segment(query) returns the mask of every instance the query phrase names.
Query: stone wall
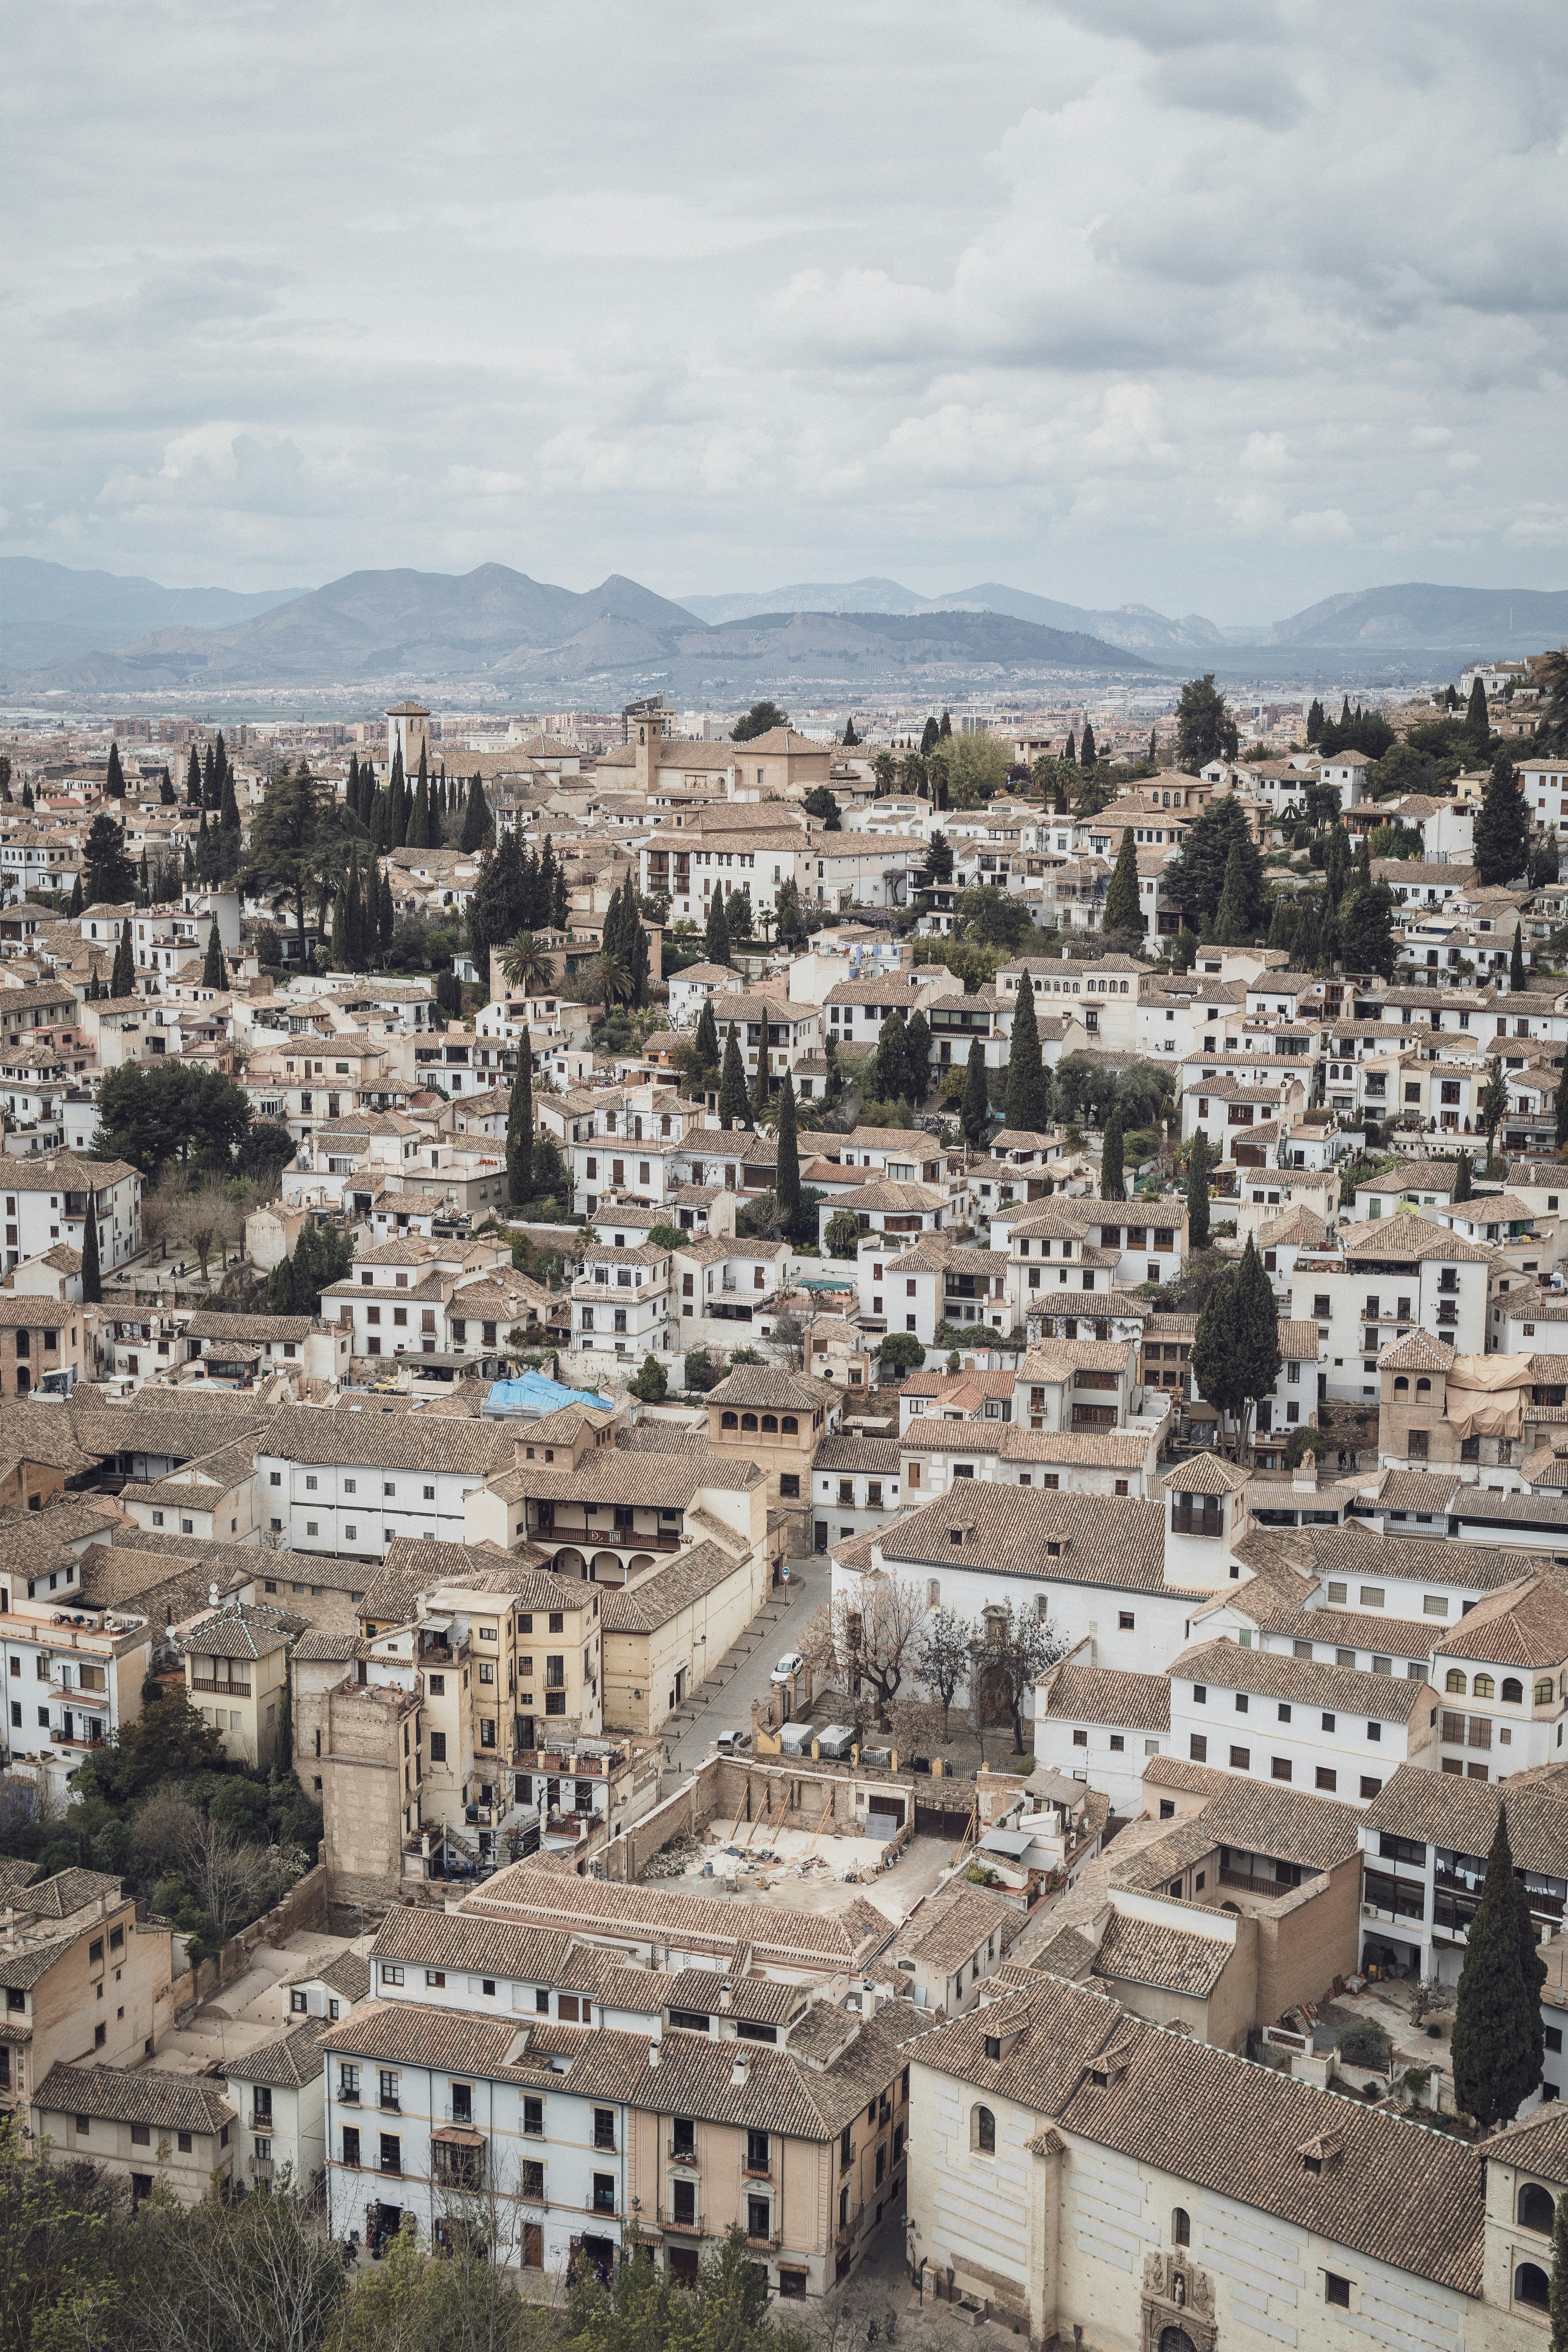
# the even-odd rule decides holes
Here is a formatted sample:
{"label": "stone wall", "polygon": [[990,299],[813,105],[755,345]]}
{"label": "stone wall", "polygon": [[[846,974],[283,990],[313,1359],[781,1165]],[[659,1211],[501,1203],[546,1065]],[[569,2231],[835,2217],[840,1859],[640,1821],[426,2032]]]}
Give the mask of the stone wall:
{"label": "stone wall", "polygon": [[320,1860],[274,1907],[256,1920],[178,1980],[182,2004],[173,2021],[179,2027],[196,2007],[245,1973],[258,1948],[281,1948],[296,1932],[326,1930],[328,1923],[329,1874],[324,1861]]}

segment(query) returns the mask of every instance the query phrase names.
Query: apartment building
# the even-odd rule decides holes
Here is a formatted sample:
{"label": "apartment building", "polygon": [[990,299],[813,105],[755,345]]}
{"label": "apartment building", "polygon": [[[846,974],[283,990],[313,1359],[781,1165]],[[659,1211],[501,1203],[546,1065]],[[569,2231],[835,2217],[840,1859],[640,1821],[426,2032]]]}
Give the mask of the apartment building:
{"label": "apartment building", "polygon": [[264,1526],[290,1549],[380,1560],[400,1536],[463,1543],[467,1499],[512,1460],[514,1433],[493,1423],[407,1413],[386,1414],[352,1402],[331,1408],[302,1406],[284,1408],[257,1442],[256,1486]]}
{"label": "apartment building", "polygon": [[1244,1647],[1220,1639],[1201,1643],[1175,1657],[1169,1665],[1171,1750],[1210,1768],[1309,1788],[1351,1803],[1371,1801],[1401,1763],[1434,1769],[1437,1752],[1437,1703],[1421,1662],[1410,1662],[1405,1675],[1371,1675]]}
{"label": "apartment building", "polygon": [[30,2100],[34,2137],[47,2139],[56,2162],[88,2161],[130,2189],[133,2210],[156,2189],[182,2203],[194,2204],[235,2184],[237,2112],[215,2082],[150,2067],[129,2073],[106,2065],[56,2063],[38,2084]]}
{"label": "apartment building", "polygon": [[220,1736],[226,1759],[266,1771],[278,1760],[289,1687],[289,1652],[294,1641],[308,1629],[306,1618],[262,1604],[232,1601],[215,1608],[176,1631],[175,1644],[184,1661],[187,1698],[207,1726]]}
{"label": "apartment building", "polygon": [[31,1395],[63,1396],[92,1368],[83,1307],[79,1303],[0,1289],[0,1396],[20,1398]]}
{"label": "apartment building", "polygon": [[1298,1256],[1291,1280],[1291,1321],[1316,1323],[1319,1332],[1320,1394],[1337,1399],[1371,1399],[1376,1396],[1379,1351],[1418,1328],[1459,1353],[1482,1353],[1486,1345],[1489,1250],[1416,1218],[1404,1217],[1342,1228],[1339,1251]]}
{"label": "apartment building", "polygon": [[135,1905],[118,1877],[82,1869],[67,1870],[34,1885],[32,1864],[6,1856],[0,1864],[5,1916],[0,1938],[0,1984],[5,1990],[5,2031],[0,2044],[0,2111],[26,2116],[34,2092],[57,2064],[129,2065],[149,2053],[172,2021],[172,1940],[168,1927],[137,1923]]}
{"label": "apartment building", "polygon": [[10,1769],[47,1784],[52,1798],[62,1796],[84,1758],[140,1714],[142,1684],[152,1670],[155,1631],[144,1616],[121,1610],[95,1612],[82,1606],[83,1568],[68,1551],[56,1565],[30,1575],[13,1570],[0,1583],[0,1670],[6,1694],[5,1756]]}
{"label": "apartment building", "polygon": [[[1500,1809],[1506,1804],[1510,1845],[1538,1938],[1559,1936],[1568,1898],[1568,1775],[1555,1766],[1503,1790],[1495,1783],[1407,1767],[1394,1774],[1363,1815],[1363,1958],[1382,1958],[1449,1983],[1457,1982],[1482,1888]],[[1562,2032],[1559,2015],[1549,2019],[1552,2032]]]}
{"label": "apartment building", "polygon": [[253,2190],[273,2180],[290,2179],[302,2188],[315,2180],[325,2162],[325,2091],[322,2056],[318,2043],[322,2026],[313,2018],[243,2056],[226,2059],[223,2070],[224,2093],[236,2116],[231,2134],[236,2143],[235,2170]]}
{"label": "apartment building", "polygon": [[580,1351],[627,1356],[639,1362],[649,1353],[668,1353],[680,1335],[672,1293],[672,1259],[668,1246],[649,1242],[636,1247],[616,1247],[600,1243],[589,1244],[583,1252],[581,1270],[572,1284],[573,1346]]}
{"label": "apartment building", "polygon": [[0,1158],[0,1202],[4,1209],[5,1267],[15,1267],[62,1243],[80,1252],[84,1245],[86,1219],[90,1213],[96,1223],[101,1269],[107,1274],[137,1254],[142,1246],[141,1220],[142,1175],[124,1162],[82,1158],[71,1151]]}

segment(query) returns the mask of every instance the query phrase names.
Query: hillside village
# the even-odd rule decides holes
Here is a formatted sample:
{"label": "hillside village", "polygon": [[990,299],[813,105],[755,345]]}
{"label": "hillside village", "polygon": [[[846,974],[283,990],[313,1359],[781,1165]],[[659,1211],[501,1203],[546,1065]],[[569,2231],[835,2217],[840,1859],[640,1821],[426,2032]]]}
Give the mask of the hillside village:
{"label": "hillside village", "polygon": [[658,699],[630,706],[611,748],[536,730],[478,752],[409,699],[353,745],[126,744],[46,754],[18,736],[2,761],[0,1643],[9,1716],[0,1780],[0,2111],[145,2200],[303,2186],[348,2261],[461,2236],[544,2297],[584,2259],[606,2279],[642,2250],[681,2284],[735,2231],[774,2299],[827,2315],[873,2293],[933,2333],[989,2322],[1046,2345],[1526,2347],[1547,2341],[1557,2210],[1568,2189],[1568,656],[1472,672],[1434,702],[1325,716],[1244,750],[1211,677],[1187,688],[1166,740],[1101,760],[1092,726],[819,741],[769,707],[721,739],[681,740]]}

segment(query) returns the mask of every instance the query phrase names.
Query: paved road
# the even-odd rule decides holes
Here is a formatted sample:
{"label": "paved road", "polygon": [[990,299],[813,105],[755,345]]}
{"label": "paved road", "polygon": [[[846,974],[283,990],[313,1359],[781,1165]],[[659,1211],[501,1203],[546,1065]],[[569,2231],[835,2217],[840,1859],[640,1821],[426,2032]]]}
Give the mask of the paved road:
{"label": "paved road", "polygon": [[691,1769],[701,1762],[709,1744],[721,1729],[750,1729],[750,1700],[767,1698],[771,1670],[782,1654],[799,1646],[805,1627],[828,1591],[830,1573],[827,1558],[813,1555],[791,1560],[789,1586],[774,1588],[763,1610],[742,1639],[752,1645],[737,1664],[732,1653],[729,1664],[734,1669],[723,1687],[710,1696],[698,1691],[695,1720],[671,1724],[670,1761],[675,1767]]}

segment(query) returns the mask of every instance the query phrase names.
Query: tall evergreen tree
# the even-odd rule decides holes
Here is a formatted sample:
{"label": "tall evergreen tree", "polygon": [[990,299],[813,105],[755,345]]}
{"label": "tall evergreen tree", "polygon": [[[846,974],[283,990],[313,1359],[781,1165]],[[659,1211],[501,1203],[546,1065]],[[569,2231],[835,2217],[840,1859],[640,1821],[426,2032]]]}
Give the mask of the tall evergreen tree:
{"label": "tall evergreen tree", "polygon": [[211,926],[207,941],[202,980],[203,987],[224,992],[228,984],[224,953],[216,919]]}
{"label": "tall evergreen tree", "polygon": [[517,1074],[510,1093],[506,1150],[510,1201],[516,1205],[529,1199],[534,1187],[532,1171],[534,1121],[532,1089],[531,1056],[526,1029],[520,1040]]}
{"label": "tall evergreen tree", "polygon": [[722,1056],[718,1108],[721,1127],[728,1132],[738,1121],[742,1127],[750,1124],[751,1112],[744,1071],[737,1041],[735,1024],[731,1023]]}
{"label": "tall evergreen tree", "polygon": [[989,1095],[983,1041],[977,1036],[972,1040],[960,1109],[960,1122],[967,1141],[972,1148],[979,1148],[985,1137],[989,1116]]}
{"label": "tall evergreen tree", "polygon": [[718,1069],[721,1059],[721,1051],[711,996],[704,999],[695,1034],[694,1045],[700,1068],[706,1071]]}
{"label": "tall evergreen tree", "polygon": [[111,740],[105,782],[106,796],[116,799],[123,799],[126,788],[117,740]]}
{"label": "tall evergreen tree", "polygon": [[1120,1108],[1113,1108],[1105,1124],[1103,1139],[1100,1198],[1108,1201],[1125,1201],[1123,1125]]}
{"label": "tall evergreen tree", "polygon": [[802,1200],[796,1125],[796,1104],[792,1075],[786,1070],[781,1085],[776,1133],[777,1151],[774,1192],[784,1231],[793,1239],[796,1239],[802,1207]]}
{"label": "tall evergreen tree", "polygon": [[1097,762],[1097,748],[1092,724],[1086,719],[1079,747],[1079,762],[1082,769],[1092,769]]}
{"label": "tall evergreen tree", "polygon": [[1468,732],[1472,736],[1479,751],[1484,753],[1489,742],[1490,731],[1487,692],[1482,679],[1478,676],[1474,680],[1467,706],[1464,724]]}
{"label": "tall evergreen tree", "polygon": [[480,776],[477,772],[470,781],[465,803],[459,842],[460,848],[468,855],[476,854],[482,845],[490,828],[490,815]]}
{"label": "tall evergreen tree", "polygon": [[1263,923],[1265,912],[1264,878],[1260,855],[1253,843],[1243,806],[1233,793],[1215,797],[1198,814],[1178,856],[1165,870],[1164,888],[1181,906],[1185,925],[1201,934],[1210,919],[1216,915],[1233,848],[1239,850],[1246,887],[1242,915],[1245,939],[1254,937]]}
{"label": "tall evergreen tree", "polygon": [[[1236,1381],[1247,1408],[1254,1408],[1261,1398],[1272,1393],[1283,1363],[1279,1346],[1279,1313],[1271,1285],[1250,1234],[1240,1263],[1231,1278],[1232,1344],[1236,1352]],[[1244,1454],[1250,1438],[1250,1409],[1242,1433]]]}
{"label": "tall evergreen tree", "polygon": [[384,866],[380,871],[377,884],[375,950],[377,961],[384,959],[391,947],[395,923],[395,909],[389,876]]}
{"label": "tall evergreen tree", "polygon": [[1398,950],[1394,928],[1394,900],[1388,885],[1381,883],[1355,887],[1346,893],[1338,915],[1342,957],[1346,971],[1378,973],[1385,979],[1392,979]]}
{"label": "tall evergreen tree", "polygon": [[1332,974],[1341,950],[1341,936],[1337,909],[1331,895],[1326,892],[1322,896],[1317,949],[1313,968],[1315,973],[1325,976]]}
{"label": "tall evergreen tree", "polygon": [[708,961],[717,964],[727,964],[730,960],[730,938],[725,916],[723,898],[716,887],[710,903],[705,931],[705,952]]}
{"label": "tall evergreen tree", "polygon": [[1560,2193],[1555,2200],[1549,2290],[1549,2314],[1551,2324],[1550,2352],[1568,2352],[1568,2198]]}
{"label": "tall evergreen tree", "polygon": [[853,747],[859,742],[855,728],[852,713],[847,719],[842,740],[846,747]]}
{"label": "tall evergreen tree", "polygon": [[1293,944],[1297,925],[1297,912],[1295,902],[1283,891],[1275,897],[1267,940],[1268,948],[1293,954]]}
{"label": "tall evergreen tree", "polygon": [[121,935],[116,946],[110,986],[111,995],[116,998],[127,998],[136,993],[135,977],[131,919],[127,917],[122,922]]}
{"label": "tall evergreen tree", "polygon": [[89,1191],[87,1195],[86,1214],[84,1218],[81,1276],[83,1303],[99,1305],[102,1299],[100,1255],[98,1230],[98,1215],[95,1192]]}
{"label": "tall evergreen tree", "polygon": [[186,805],[195,812],[202,806],[201,771],[196,749],[194,743],[190,746],[186,781]]}
{"label": "tall evergreen tree", "polygon": [[1184,772],[1194,775],[1215,759],[1235,760],[1238,747],[1237,728],[1222,694],[1215,688],[1214,672],[1184,684],[1179,700],[1176,716],[1176,765]]}
{"label": "tall evergreen tree", "polygon": [[1214,942],[1226,946],[1241,946],[1249,940],[1254,933],[1247,917],[1249,882],[1239,839],[1231,847],[1213,928]]}
{"label": "tall evergreen tree", "polygon": [[[1473,1164],[1469,1153],[1462,1150],[1458,1156],[1455,1181],[1451,1198],[1456,1204],[1469,1201],[1473,1196]],[[1563,1088],[1559,1088],[1559,1126],[1561,1130],[1563,1122]],[[1568,1072],[1565,1072],[1563,1086],[1568,1087]],[[1560,1134],[1560,1140],[1568,1140],[1568,1137]]]}
{"label": "tall evergreen tree", "polygon": [[944,709],[938,731],[939,740],[952,738],[952,730],[950,711]]}
{"label": "tall evergreen tree", "polygon": [[1317,744],[1321,740],[1325,721],[1325,716],[1321,700],[1314,697],[1307,716],[1306,740],[1309,747]]}
{"label": "tall evergreen tree", "polygon": [[79,867],[74,878],[67,914],[70,918],[78,917],[82,913],[84,903],[81,871]]}
{"label": "tall evergreen tree", "polygon": [[1461,2111],[1488,2126],[1509,2121],[1540,2082],[1540,2020],[1538,1990],[1527,1981],[1522,1962],[1513,1863],[1504,1806],[1500,1804],[1479,1902],[1469,1924],[1452,2031],[1451,2061],[1456,2100]]}
{"label": "tall evergreen tree", "polygon": [[1201,1127],[1194,1131],[1190,1149],[1187,1191],[1189,1248],[1194,1252],[1208,1248],[1210,1223],[1209,1150],[1205,1134]]}
{"label": "tall evergreen tree", "polygon": [[225,833],[233,835],[237,842],[241,828],[241,823],[234,784],[233,770],[226,770],[219,806],[219,827]]}
{"label": "tall evergreen tree", "polygon": [[1511,949],[1510,969],[1510,991],[1523,990],[1527,982],[1522,954],[1521,933],[1521,924],[1517,920]]}
{"label": "tall evergreen tree", "polygon": [[922,732],[920,747],[920,756],[923,759],[929,755],[938,740],[941,731],[935,717],[928,716]]}
{"label": "tall evergreen tree", "polygon": [[1048,1126],[1048,1084],[1043,1067],[1032,983],[1026,970],[1022,975],[1015,1006],[1004,1108],[1004,1126],[1025,1133],[1043,1133]]}
{"label": "tall evergreen tree", "polygon": [[202,769],[202,804],[204,808],[214,809],[217,806],[217,793],[215,776],[215,765],[213,745],[209,742],[205,749]]}
{"label": "tall evergreen tree", "polygon": [[1062,759],[1068,764],[1076,765],[1078,757],[1074,733],[1070,730],[1063,747]]}
{"label": "tall evergreen tree", "polygon": [[1323,846],[1323,869],[1326,889],[1337,907],[1343,895],[1351,862],[1348,840],[1343,828],[1336,823],[1330,829]]}
{"label": "tall evergreen tree", "polygon": [[929,1024],[923,1013],[917,1008],[907,1016],[905,1025],[905,1042],[911,1102],[918,1110],[931,1088],[931,1035]]}
{"label": "tall evergreen tree", "polygon": [[1129,824],[1124,827],[1102,914],[1102,931],[1109,933],[1144,933],[1145,924],[1140,898],[1134,825]]}
{"label": "tall evergreen tree", "polygon": [[1299,900],[1291,951],[1294,968],[1305,973],[1316,969],[1321,926],[1323,901],[1321,894],[1313,892]]}
{"label": "tall evergreen tree", "polygon": [[334,971],[345,971],[353,969],[350,960],[350,895],[347,882],[335,894],[328,950],[331,966]]}
{"label": "tall evergreen tree", "polygon": [[1509,753],[1500,751],[1491,769],[1473,825],[1473,856],[1480,883],[1487,887],[1508,884],[1526,872],[1529,849],[1529,820],[1527,805]]}

